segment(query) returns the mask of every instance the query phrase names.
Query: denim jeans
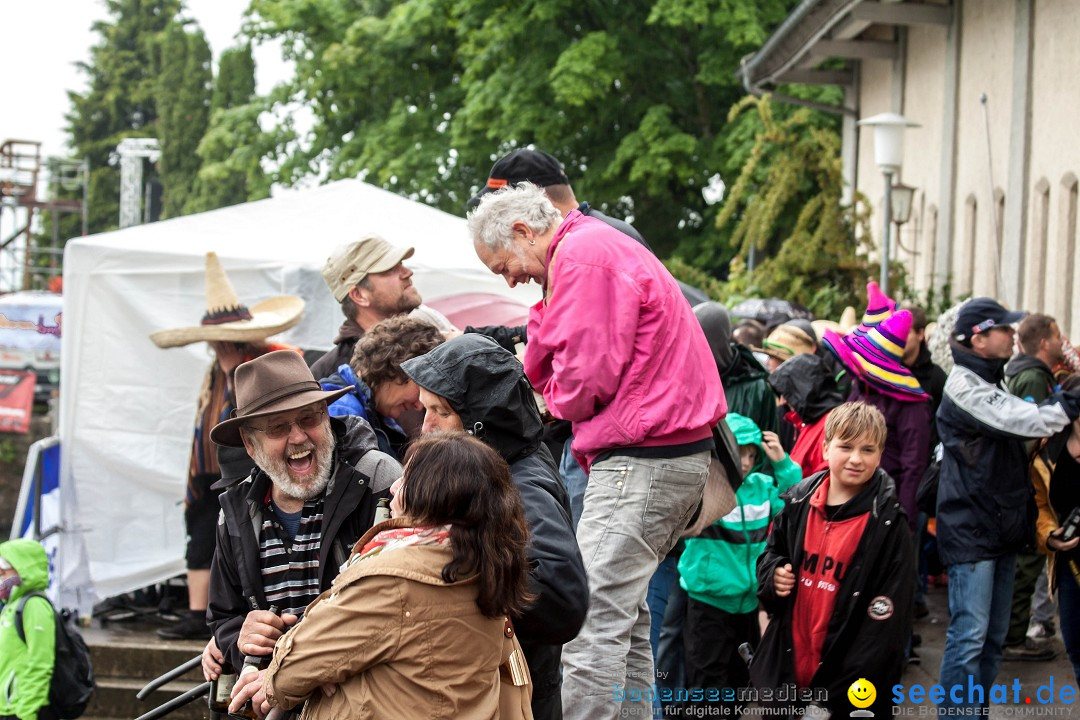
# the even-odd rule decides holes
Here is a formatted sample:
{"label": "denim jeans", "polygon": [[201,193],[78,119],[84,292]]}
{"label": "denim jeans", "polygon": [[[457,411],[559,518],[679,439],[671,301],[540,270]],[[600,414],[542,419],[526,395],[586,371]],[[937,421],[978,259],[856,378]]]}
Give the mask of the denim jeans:
{"label": "denim jeans", "polygon": [[[1009,625],[1016,557],[1014,553],[990,560],[950,565],[948,569],[950,622],[948,627],[939,680],[946,690],[946,698],[940,707],[988,707],[988,694],[1000,667],[1003,644]],[[949,690],[952,685],[962,685],[963,702],[957,702],[948,695]],[[982,685],[981,697],[975,692],[969,701],[969,684]]]}
{"label": "denim jeans", "polygon": [[652,718],[652,696],[655,673],[649,638],[650,618],[645,596],[651,576],[686,527],[702,496],[711,454],[707,451],[676,458],[642,458],[618,455],[593,464],[584,497],[583,510],[576,532],[590,587],[590,603],[585,622],[578,636],[564,647],[563,709],[566,720],[597,720],[620,717]]}
{"label": "denim jeans", "polygon": [[1055,566],[1055,573],[1057,577],[1058,607],[1061,631],[1067,654],[1072,665],[1076,681],[1080,685],[1080,587],[1067,561],[1059,553]]}
{"label": "denim jeans", "polygon": [[583,469],[571,452],[571,444],[573,440],[572,434],[565,440],[560,465],[560,472],[570,500],[572,525],[576,531],[577,525],[581,516],[585,492],[588,482],[588,477]]}

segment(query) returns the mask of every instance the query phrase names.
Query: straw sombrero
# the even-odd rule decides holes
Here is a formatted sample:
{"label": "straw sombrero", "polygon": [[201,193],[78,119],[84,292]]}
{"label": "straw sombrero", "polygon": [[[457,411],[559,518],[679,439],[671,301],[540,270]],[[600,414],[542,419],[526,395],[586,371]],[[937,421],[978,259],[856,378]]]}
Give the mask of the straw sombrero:
{"label": "straw sombrero", "polygon": [[861,380],[881,393],[903,401],[915,402],[928,400],[928,396],[910,370],[903,365],[901,361],[912,320],[911,312],[902,309],[862,332],[853,332],[843,336],[827,329],[823,338],[824,343],[844,365]]}
{"label": "straw sombrero", "polygon": [[304,300],[298,296],[284,295],[272,297],[249,308],[240,302],[233,287],[223,269],[215,252],[208,252],[206,256],[206,281],[207,311],[198,326],[162,330],[151,334],[150,338],[158,347],[165,348],[184,346],[199,341],[252,342],[264,340],[295,325],[299,321],[304,308]]}
{"label": "straw sombrero", "polygon": [[787,324],[782,324],[775,328],[764,341],[761,348],[750,348],[755,352],[761,352],[781,362],[785,361],[797,355],[814,353],[816,342],[802,328]]}

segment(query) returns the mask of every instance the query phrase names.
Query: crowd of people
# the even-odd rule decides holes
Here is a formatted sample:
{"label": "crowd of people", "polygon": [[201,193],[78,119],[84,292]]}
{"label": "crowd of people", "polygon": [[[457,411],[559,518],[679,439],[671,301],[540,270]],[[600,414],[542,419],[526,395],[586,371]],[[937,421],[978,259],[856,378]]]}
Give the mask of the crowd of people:
{"label": "crowd of people", "polygon": [[[925,613],[929,579],[948,584],[950,618],[939,676],[942,685],[994,684],[1002,658],[1045,659],[1055,592],[1064,644],[1080,680],[1080,538],[1063,536],[1069,515],[1080,506],[1080,366],[1053,318],[1010,311],[990,298],[974,298],[940,319],[933,331],[948,344],[951,368],[933,362],[926,313],[898,304],[869,282],[866,310],[859,324],[776,317],[736,324],[721,304],[699,300],[673,278],[635,229],[577,201],[561,163],[546,153],[520,149],[497,162],[469,214],[468,226],[480,261],[510,285],[537,283],[544,293],[523,327],[456,327],[423,303],[405,263],[414,252],[370,235],[342,247],[326,261],[323,278],[346,318],[331,350],[308,367],[301,352],[269,338],[302,320],[303,302],[285,295],[248,308],[241,304],[214,254],[207,256],[207,311],[200,325],[154,334],[161,348],[209,341],[215,356],[198,397],[186,502],[190,614],[162,635],[205,639],[202,672],[212,682],[232,678],[230,711],[249,705],[259,717],[304,708],[305,717],[540,718],[679,717],[719,704],[731,715],[752,704],[776,707],[776,714],[851,713],[853,683],[872,682],[878,695],[857,707],[886,715],[906,663],[920,662],[913,621]],[[42,641],[29,637],[15,654],[6,619],[22,588],[43,585],[38,561],[24,546],[0,544],[0,687],[19,691],[0,695],[0,717],[47,717],[47,697],[40,692]],[[961,702],[946,693],[940,708],[986,707],[989,697]]]}

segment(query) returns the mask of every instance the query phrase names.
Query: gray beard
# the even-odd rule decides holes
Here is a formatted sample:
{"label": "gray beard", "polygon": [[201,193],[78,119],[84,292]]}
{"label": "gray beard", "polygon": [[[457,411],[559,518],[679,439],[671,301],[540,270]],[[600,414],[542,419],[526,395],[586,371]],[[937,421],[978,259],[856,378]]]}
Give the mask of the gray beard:
{"label": "gray beard", "polygon": [[[319,496],[324,492],[330,481],[333,456],[336,440],[330,428],[326,426],[324,435],[329,439],[322,447],[314,446],[315,464],[315,474],[310,480],[300,481],[294,479],[286,461],[281,456],[272,456],[264,452],[261,446],[256,445],[253,456],[256,465],[264,471],[279,490],[289,497],[305,502]],[[310,444],[306,446],[286,446],[285,454],[309,448]]]}

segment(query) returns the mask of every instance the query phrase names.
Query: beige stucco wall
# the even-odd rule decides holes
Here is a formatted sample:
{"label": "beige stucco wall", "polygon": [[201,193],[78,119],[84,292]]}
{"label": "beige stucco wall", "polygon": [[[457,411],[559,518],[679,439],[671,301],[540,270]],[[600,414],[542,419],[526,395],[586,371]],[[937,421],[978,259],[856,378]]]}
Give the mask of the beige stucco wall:
{"label": "beige stucco wall", "polygon": [[[870,219],[871,239],[875,247],[871,257],[876,260],[880,247],[882,224],[880,210],[884,186],[883,176],[876,166],[874,160],[873,130],[869,128],[860,128],[858,134],[858,157],[855,188],[862,193],[873,208]],[[860,64],[859,115],[863,119],[880,113],[893,111],[891,104],[892,61],[884,60],[866,60]]]}
{"label": "beige stucco wall", "polygon": [[987,128],[980,96],[984,92],[988,98],[990,149],[993,167],[992,187],[1003,191],[1007,188],[1010,132],[1015,2],[1008,0],[975,0],[963,3],[957,114],[957,149],[956,196],[958,203],[972,195],[976,199],[974,250],[968,245],[972,233],[964,229],[964,213],[958,213],[954,227],[954,251],[952,265],[955,291],[994,296],[998,294],[999,257],[994,230],[994,206],[987,153]]}
{"label": "beige stucco wall", "polygon": [[[1077,297],[1078,286],[1073,284],[1071,297],[1066,296],[1067,280],[1078,271],[1075,251],[1072,264],[1066,262],[1070,241],[1075,249],[1075,227],[1071,238],[1066,238],[1067,223],[1063,221],[1063,204],[1068,205],[1070,193],[1062,187],[1063,177],[1080,175],[1080,86],[1077,82],[1076,71],[1080,66],[1080,5],[1074,0],[1036,0],[1034,16],[1032,79],[1031,187],[1044,178],[1048,184],[1047,240],[1045,272],[1041,278],[1028,273],[1025,289],[1026,309],[1044,311],[1058,318],[1071,337],[1080,338],[1080,304]],[[1038,212],[1032,212],[1028,239],[1034,241],[1037,237],[1034,225]],[[1029,246],[1027,257],[1038,256],[1039,250]]]}
{"label": "beige stucco wall", "polygon": [[936,229],[935,211],[940,201],[940,158],[943,150],[944,96],[944,82],[923,82],[917,86],[912,85],[911,78],[941,77],[945,54],[947,32],[945,28],[933,26],[915,26],[907,30],[906,77],[902,114],[922,126],[908,130],[906,137],[902,181],[916,189],[911,220],[900,229],[900,242],[912,252],[906,254],[899,246],[895,257],[904,263],[916,290],[923,293],[930,284],[933,270]]}
{"label": "beige stucco wall", "polygon": [[[1030,127],[1027,216],[1020,267],[998,268],[999,250],[994,232],[994,192],[1001,196],[1008,188],[1010,175],[1022,169],[1009,167],[1013,133],[1013,78],[1016,8],[1015,0],[956,0],[961,7],[954,202],[950,259],[954,296],[970,293],[1000,296],[999,273],[1019,273],[1022,303],[1029,310],[1053,314],[1071,337],[1080,339],[1080,240],[1077,236],[1077,187],[1080,174],[1080,89],[1075,70],[1080,67],[1080,2],[1076,0],[1033,0]],[[913,256],[900,251],[893,258],[904,263],[917,290],[925,290],[932,281],[935,215],[949,194],[940,186],[943,154],[946,150],[945,105],[946,29],[933,26],[911,26],[907,31],[906,67],[902,107],[893,107],[893,62],[880,60],[861,62],[859,81],[859,116],[864,118],[888,110],[901,112],[922,127],[907,131],[902,181],[917,188],[912,221],[902,229],[902,243],[924,254]],[[872,204],[874,242],[879,241],[882,177],[874,163],[872,131],[860,130],[856,186]],[[989,137],[994,173],[989,179],[986,120],[979,99],[983,92],[988,96]],[[1003,242],[1020,242],[1019,238],[1005,236]]]}

